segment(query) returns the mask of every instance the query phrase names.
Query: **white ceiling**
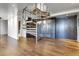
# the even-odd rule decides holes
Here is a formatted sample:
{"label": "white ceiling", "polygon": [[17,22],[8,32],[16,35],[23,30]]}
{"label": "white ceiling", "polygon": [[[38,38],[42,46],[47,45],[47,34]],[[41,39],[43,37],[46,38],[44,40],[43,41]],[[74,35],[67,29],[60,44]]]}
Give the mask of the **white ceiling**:
{"label": "white ceiling", "polygon": [[[75,9],[79,8],[79,3],[44,3],[48,8],[51,13],[56,13],[69,10],[74,9]],[[26,7],[31,6],[35,3],[17,3],[18,9],[21,10],[25,7],[28,6]],[[6,10],[8,9],[8,4],[10,3],[0,3],[0,10],[2,8]]]}
{"label": "white ceiling", "polygon": [[[69,10],[75,9],[79,8],[79,3],[44,3],[48,8],[51,13],[56,13]],[[24,8],[26,6],[33,5],[33,3],[18,3],[18,9],[20,10]]]}
{"label": "white ceiling", "polygon": [[47,6],[52,13],[56,13],[65,11],[75,9],[79,8],[79,3],[49,3],[47,4],[48,3],[44,4]]}
{"label": "white ceiling", "polygon": [[33,3],[17,3],[18,9],[21,10],[25,8],[27,6],[28,7],[33,5]]}
{"label": "white ceiling", "polygon": [[[76,9],[78,8],[79,10],[79,3],[44,3],[48,8],[51,14],[53,14],[65,11]],[[10,3],[0,3],[0,17],[4,17],[5,19],[5,15],[7,15],[8,8],[8,4]],[[22,10],[23,8],[27,6],[27,7],[30,6],[31,6],[35,3],[17,3],[18,10]],[[4,13],[4,14],[3,15],[3,13]]]}

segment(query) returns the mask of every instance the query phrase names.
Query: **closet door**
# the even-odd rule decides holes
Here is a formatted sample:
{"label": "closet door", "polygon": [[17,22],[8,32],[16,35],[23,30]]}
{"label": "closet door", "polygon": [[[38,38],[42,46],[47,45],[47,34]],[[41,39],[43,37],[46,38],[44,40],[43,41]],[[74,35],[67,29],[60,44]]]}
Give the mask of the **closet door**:
{"label": "closet door", "polygon": [[67,19],[63,18],[56,18],[56,25],[55,23],[56,27],[55,29],[56,29],[55,33],[56,33],[55,37],[59,39],[62,38],[66,38],[66,33],[65,28],[66,24],[65,26],[65,20]]}
{"label": "closet door", "polygon": [[46,37],[51,38],[55,38],[55,19],[51,19],[47,20],[46,26],[45,24],[47,30],[45,31],[46,35]]}
{"label": "closet door", "polygon": [[55,19],[50,19],[46,20],[40,21],[40,24],[38,24],[38,29],[37,27],[38,35],[38,36],[43,37],[51,38],[55,38]]}
{"label": "closet door", "polygon": [[72,39],[77,39],[77,16],[70,16],[70,18],[69,16],[65,22],[67,23],[67,28],[65,28],[66,34],[67,34],[67,38]]}
{"label": "closet door", "polygon": [[77,39],[77,16],[63,16],[56,18],[56,38],[61,39],[63,38],[66,39],[64,38],[69,39]]}

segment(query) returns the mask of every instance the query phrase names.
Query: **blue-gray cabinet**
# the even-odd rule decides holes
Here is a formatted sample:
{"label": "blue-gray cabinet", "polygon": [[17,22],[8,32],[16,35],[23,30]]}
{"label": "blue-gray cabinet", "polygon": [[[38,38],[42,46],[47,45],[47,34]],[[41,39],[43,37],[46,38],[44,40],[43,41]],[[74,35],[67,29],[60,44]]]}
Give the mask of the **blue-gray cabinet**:
{"label": "blue-gray cabinet", "polygon": [[54,19],[50,19],[41,21],[40,25],[39,23],[38,26],[37,30],[38,28],[37,32],[38,30],[38,35],[41,37],[46,37],[51,38],[62,39],[66,38],[67,39],[77,39],[77,16],[76,15],[74,16],[59,16]]}

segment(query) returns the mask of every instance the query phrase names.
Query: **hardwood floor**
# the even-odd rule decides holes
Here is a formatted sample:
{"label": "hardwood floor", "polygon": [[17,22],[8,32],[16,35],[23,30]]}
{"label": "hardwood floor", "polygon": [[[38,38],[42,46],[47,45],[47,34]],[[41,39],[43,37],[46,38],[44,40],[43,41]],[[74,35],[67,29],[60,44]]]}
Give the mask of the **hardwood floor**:
{"label": "hardwood floor", "polygon": [[52,39],[42,38],[42,40],[39,40],[37,44],[35,44],[35,42],[33,38],[23,39],[25,38],[20,37],[20,39],[18,40],[12,38],[7,36],[3,36],[1,37],[0,38],[0,55],[3,56],[65,56],[63,55],[68,56],[74,56],[72,55],[76,56],[79,56],[79,43],[74,40],[66,39]]}

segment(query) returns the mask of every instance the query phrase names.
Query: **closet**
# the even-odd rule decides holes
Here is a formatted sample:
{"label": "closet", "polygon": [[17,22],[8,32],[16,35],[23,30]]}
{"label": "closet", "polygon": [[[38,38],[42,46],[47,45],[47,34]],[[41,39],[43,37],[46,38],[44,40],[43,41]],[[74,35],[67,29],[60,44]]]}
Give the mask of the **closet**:
{"label": "closet", "polygon": [[40,21],[40,25],[39,23],[37,30],[38,28],[38,35],[41,37],[53,38],[58,39],[77,39],[77,16],[75,15],[73,16],[60,16],[46,20]]}
{"label": "closet", "polygon": [[56,23],[55,21],[56,25],[56,35],[55,33],[56,37],[56,38],[60,38],[71,39],[77,39],[77,16],[76,15],[74,16],[64,16],[56,17]]}

